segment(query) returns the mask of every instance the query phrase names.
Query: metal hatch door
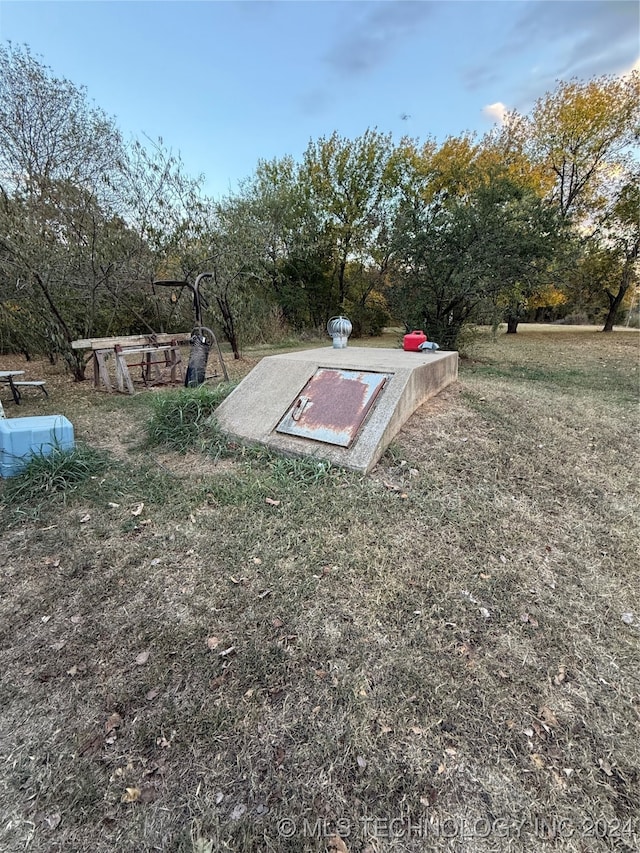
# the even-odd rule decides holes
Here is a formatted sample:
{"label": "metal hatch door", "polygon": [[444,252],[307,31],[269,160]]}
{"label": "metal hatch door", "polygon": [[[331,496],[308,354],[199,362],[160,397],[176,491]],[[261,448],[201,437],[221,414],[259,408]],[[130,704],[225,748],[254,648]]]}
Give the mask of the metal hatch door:
{"label": "metal hatch door", "polygon": [[391,374],[327,368],[319,368],[307,383],[276,428],[277,432],[288,434],[345,447],[350,447],[366,417]]}

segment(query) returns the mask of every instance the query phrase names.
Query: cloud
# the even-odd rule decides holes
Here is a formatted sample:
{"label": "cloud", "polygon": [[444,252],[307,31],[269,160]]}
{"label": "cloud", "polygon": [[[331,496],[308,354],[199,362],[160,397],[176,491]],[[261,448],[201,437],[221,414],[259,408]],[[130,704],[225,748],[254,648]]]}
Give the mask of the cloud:
{"label": "cloud", "polygon": [[503,102],[497,102],[486,106],[482,108],[482,113],[493,121],[494,123],[503,124],[506,116],[508,113],[508,109]]}
{"label": "cloud", "polygon": [[555,3],[544,0],[532,0],[520,4],[521,12],[505,37],[490,54],[485,62],[466,69],[463,79],[468,89],[475,90],[504,79],[506,66],[517,57],[530,57],[535,70],[530,77],[511,98],[521,108],[528,105],[545,91],[554,88],[556,80],[574,77],[585,79],[608,74],[618,75],[629,69],[638,54],[638,30],[640,22],[640,8],[634,0],[559,0]]}
{"label": "cloud", "polygon": [[434,4],[428,0],[424,2],[412,2],[412,0],[395,0],[391,2],[363,3],[360,8],[362,12],[357,22],[330,49],[325,56],[325,60],[331,69],[339,73],[354,76],[368,73],[381,65],[409,39],[430,15]]}

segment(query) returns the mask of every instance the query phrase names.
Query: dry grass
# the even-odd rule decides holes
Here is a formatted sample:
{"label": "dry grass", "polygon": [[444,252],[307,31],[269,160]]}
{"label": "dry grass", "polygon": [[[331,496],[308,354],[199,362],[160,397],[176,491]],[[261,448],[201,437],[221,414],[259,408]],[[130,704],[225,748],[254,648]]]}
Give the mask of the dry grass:
{"label": "dry grass", "polygon": [[77,853],[117,851],[377,851],[636,851],[640,830],[640,597],[638,579],[638,332],[540,331],[524,328],[514,337],[478,334],[456,385],[415,413],[370,478],[335,471],[318,477],[310,466],[245,452],[221,460],[140,448],[149,395],[110,397],[51,374],[52,399],[26,398],[20,415],[62,411],[75,425],[78,438],[111,453],[113,467],[68,497],[3,508],[4,534],[1,547],[0,850]]}

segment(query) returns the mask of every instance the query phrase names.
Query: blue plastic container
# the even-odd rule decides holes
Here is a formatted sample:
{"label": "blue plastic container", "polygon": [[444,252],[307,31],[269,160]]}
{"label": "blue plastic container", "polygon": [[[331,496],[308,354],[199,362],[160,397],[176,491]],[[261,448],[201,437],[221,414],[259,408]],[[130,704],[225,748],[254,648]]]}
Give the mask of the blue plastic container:
{"label": "blue plastic container", "polygon": [[74,435],[73,426],[67,418],[61,415],[44,416],[4,419],[0,419],[0,477],[5,478],[18,474],[27,464],[34,454],[48,455],[54,448],[66,450],[74,448]]}

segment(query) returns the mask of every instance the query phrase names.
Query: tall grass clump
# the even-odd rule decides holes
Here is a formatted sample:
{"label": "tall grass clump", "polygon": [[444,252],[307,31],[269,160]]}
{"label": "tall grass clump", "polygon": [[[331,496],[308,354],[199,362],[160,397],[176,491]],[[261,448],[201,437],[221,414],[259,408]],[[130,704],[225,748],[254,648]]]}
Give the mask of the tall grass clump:
{"label": "tall grass clump", "polygon": [[88,446],[78,445],[71,449],[63,449],[55,445],[49,453],[40,452],[33,455],[25,467],[15,476],[7,479],[2,492],[1,502],[8,505],[39,502],[50,495],[61,494],[65,497],[85,481],[102,473],[109,463],[109,458],[105,453]]}
{"label": "tall grass clump", "polygon": [[146,425],[146,436],[148,445],[155,446],[163,445],[182,453],[195,448],[205,450],[210,441],[218,439],[216,427],[210,420],[214,411],[233,388],[232,384],[226,383],[211,387],[186,388],[156,396],[152,400],[150,417]]}

